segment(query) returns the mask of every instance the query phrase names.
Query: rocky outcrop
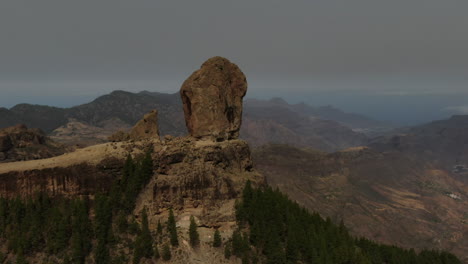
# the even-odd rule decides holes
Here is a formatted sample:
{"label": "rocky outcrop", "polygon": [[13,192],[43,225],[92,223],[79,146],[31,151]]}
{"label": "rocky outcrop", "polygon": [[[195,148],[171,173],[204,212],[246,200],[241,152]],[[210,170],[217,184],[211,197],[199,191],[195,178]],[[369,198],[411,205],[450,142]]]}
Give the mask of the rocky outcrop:
{"label": "rocky outcrop", "polygon": [[137,123],[132,129],[129,134],[130,138],[134,140],[139,140],[151,138],[151,139],[155,139],[159,140],[158,114],[158,110],[152,110],[152,111],[144,116],[143,119],[138,122]]}
{"label": "rocky outcrop", "polygon": [[221,57],[213,57],[208,60],[183,83],[180,92],[182,98],[186,124],[189,131],[190,135],[196,138],[206,138],[213,139],[218,141],[238,138],[241,124],[242,114],[242,100],[246,93],[247,89],[247,83],[246,78],[238,66],[226,59]]}
{"label": "rocky outcrop", "polygon": [[158,110],[153,110],[147,114],[131,129],[129,133],[126,133],[122,131],[119,131],[109,137],[109,141],[115,142],[131,140],[137,140],[150,139],[159,141],[160,139],[158,123]]}
{"label": "rocky outcrop", "polygon": [[[235,221],[235,201],[239,196],[247,180],[251,181],[254,186],[265,185],[264,177],[254,170],[249,147],[245,141],[239,140],[233,140],[218,142],[207,140],[201,141],[188,137],[166,140],[160,145],[155,145],[153,150],[154,176],[139,196],[135,210],[135,216],[145,207],[148,211],[150,227],[156,228],[158,221],[164,222],[167,218],[168,209],[172,208],[182,223],[192,215],[196,217],[199,225],[209,228],[220,227],[230,230]],[[214,230],[210,230],[210,236]]]}
{"label": "rocky outcrop", "polygon": [[166,137],[164,143],[157,140],[150,140],[130,142],[108,143],[85,148],[57,157],[42,160],[6,163],[0,168],[0,195],[11,196],[20,193],[24,195],[32,194],[36,191],[45,191],[52,195],[61,194],[91,194],[106,187],[91,188],[92,182],[99,183],[101,178],[108,183],[119,175],[123,162],[128,154],[135,156],[142,155],[149,147],[153,148],[152,155],[154,166],[154,176],[147,188],[147,194],[143,194],[142,201],[149,208],[153,208],[153,213],[158,213],[165,208],[181,208],[187,205],[194,207],[204,204],[209,204],[216,200],[221,201],[235,199],[247,180],[254,182],[263,182],[263,177],[253,170],[248,144],[241,140],[233,140],[221,142],[205,141],[196,140],[190,137],[176,138]]}
{"label": "rocky outcrop", "polygon": [[0,130],[0,162],[5,162],[22,160],[26,160],[46,158],[56,156],[64,153],[66,150],[63,146],[50,140],[40,129],[29,129],[24,125],[16,125],[16,126],[5,128]]}

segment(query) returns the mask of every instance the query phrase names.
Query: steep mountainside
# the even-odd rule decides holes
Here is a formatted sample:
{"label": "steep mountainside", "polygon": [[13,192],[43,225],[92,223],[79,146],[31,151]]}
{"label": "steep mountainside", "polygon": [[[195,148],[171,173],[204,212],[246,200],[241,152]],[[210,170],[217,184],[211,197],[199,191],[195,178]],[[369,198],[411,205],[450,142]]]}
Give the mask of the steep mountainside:
{"label": "steep mountainside", "polygon": [[[15,106],[11,109],[0,109],[0,127],[24,123],[32,127],[40,128],[50,134],[54,140],[72,145],[88,145],[106,142],[106,138],[117,130],[127,130],[137,122],[142,115],[153,109],[158,109],[161,136],[167,134],[178,136],[187,134],[182,108],[182,103],[179,95],[150,92],[131,93],[120,91],[116,91],[110,94],[102,96],[90,103],[66,109],[24,104]],[[304,104],[290,105],[279,99],[273,99],[269,101],[247,100],[244,104],[244,124],[240,135],[250,143],[256,145],[267,143],[285,143],[297,146],[306,146],[328,151],[332,151],[365,144],[368,140],[360,131],[377,128],[382,124],[361,116],[345,113],[333,108],[314,108]]]}
{"label": "steep mountainside", "polygon": [[277,187],[308,208],[338,221],[342,218],[354,234],[362,235],[384,242],[409,247],[424,248],[437,247],[449,250],[468,261],[468,231],[467,227],[468,189],[468,168],[468,151],[466,143],[468,138],[467,116],[456,116],[450,119],[439,121],[410,129],[408,134],[375,140],[369,147],[353,148],[330,154],[280,145],[272,145],[259,148],[254,153],[254,161],[256,166],[267,178],[268,183]]}
{"label": "steep mountainside", "polygon": [[290,109],[290,107],[264,105],[246,104],[245,108],[244,125],[241,131],[241,136],[254,146],[258,146],[268,143],[281,143],[296,146],[305,146],[327,151],[334,151],[355,146],[359,146],[367,143],[367,137],[363,134],[352,131],[351,129],[337,122],[308,116]]}
{"label": "steep mountainside", "polygon": [[279,107],[286,108],[299,113],[312,117],[328,120],[333,120],[353,129],[369,132],[376,130],[386,130],[392,127],[391,125],[383,122],[377,121],[363,115],[345,112],[332,106],[326,106],[314,107],[304,103],[294,104],[289,104],[284,100],[280,98],[273,98],[270,100],[264,100],[250,99],[246,100],[246,106],[269,107]]}
{"label": "steep mountainside", "polygon": [[456,165],[468,166],[468,115],[459,115],[453,116],[449,119],[436,121],[419,126],[406,129],[404,133],[393,136],[378,138],[373,140],[369,146],[380,151],[390,152],[409,153],[433,162],[437,162],[438,165],[447,170],[451,170]]}
{"label": "steep mountainside", "polygon": [[146,113],[153,109],[157,109],[160,113],[160,129],[165,134],[180,135],[186,132],[180,98],[178,94],[170,94],[143,92],[137,93],[133,93],[121,91],[115,91],[107,95],[102,96],[89,103],[70,108],[60,108],[36,105],[23,104],[17,105],[9,110],[4,108],[0,109],[0,127],[9,126],[21,123],[42,129],[47,133],[67,124],[72,119],[85,123],[90,126],[103,128],[114,123],[123,123],[128,126],[132,126]]}
{"label": "steep mountainside", "polygon": [[183,114],[181,107],[180,96],[176,94],[148,93],[150,92],[132,93],[121,91],[116,91],[110,94],[102,96],[90,103],[67,109],[66,117],[83,121],[93,126],[102,127],[106,121],[117,119],[128,125],[132,126],[145,114],[153,109],[157,109],[159,113],[159,126],[162,135],[169,134],[176,136],[182,135],[186,133]]}

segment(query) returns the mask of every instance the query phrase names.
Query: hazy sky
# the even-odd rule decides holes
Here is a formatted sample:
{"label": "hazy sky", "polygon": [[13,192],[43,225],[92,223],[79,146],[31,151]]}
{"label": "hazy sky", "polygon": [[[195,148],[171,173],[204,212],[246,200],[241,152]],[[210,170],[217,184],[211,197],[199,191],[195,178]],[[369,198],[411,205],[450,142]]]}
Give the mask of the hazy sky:
{"label": "hazy sky", "polygon": [[[360,105],[365,113],[370,100],[388,102],[387,98],[396,98],[396,104],[383,106],[375,113],[398,106],[398,97],[417,99],[442,97],[453,98],[443,105],[426,104],[432,111],[468,112],[468,101],[464,104],[456,100],[468,94],[468,0],[393,0],[389,1],[369,0],[324,0],[292,1],[258,0],[215,1],[99,0],[1,0],[0,8],[0,106],[10,107],[19,102],[38,103],[67,106],[83,102],[116,89],[135,91],[145,90],[169,92],[177,91],[184,79],[209,57],[217,55],[224,56],[238,64],[248,77],[250,97],[284,96],[293,101],[305,100],[315,104],[333,104],[353,112]],[[411,102],[406,107],[411,111]]]}

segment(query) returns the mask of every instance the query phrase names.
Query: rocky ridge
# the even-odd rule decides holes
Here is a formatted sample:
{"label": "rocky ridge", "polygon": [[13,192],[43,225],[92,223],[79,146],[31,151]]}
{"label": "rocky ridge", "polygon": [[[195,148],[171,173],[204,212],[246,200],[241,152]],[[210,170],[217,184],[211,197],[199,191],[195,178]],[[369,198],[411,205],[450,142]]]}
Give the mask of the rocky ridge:
{"label": "rocky ridge", "polygon": [[[187,134],[182,102],[180,93],[168,94],[153,92],[147,92],[133,93],[121,91],[116,91],[100,97],[90,103],[70,108],[62,109],[32,105],[21,105],[9,109],[0,109],[0,127],[20,123],[24,123],[31,127],[38,127],[42,129],[54,140],[63,144],[85,146],[107,142],[108,137],[119,130],[127,131],[139,121],[143,115],[154,109],[158,109],[158,123],[161,136],[167,135],[182,136]],[[335,151],[350,147],[363,145],[367,143],[368,139],[364,133],[375,135],[378,131],[385,130],[385,125],[370,121],[366,122],[368,119],[334,109],[315,108],[304,104],[289,104],[283,100],[276,99],[268,100],[258,100],[248,99],[243,102],[243,112],[240,138],[248,141],[252,145],[259,145],[267,143],[278,143],[289,144],[300,147],[310,147],[326,151]],[[41,113],[40,118],[35,112]]]}
{"label": "rocky ridge", "polygon": [[29,129],[24,125],[16,125],[16,126],[0,129],[0,162],[9,162],[22,160],[26,160],[46,158],[62,154],[66,151],[65,147],[51,140],[39,129]]}

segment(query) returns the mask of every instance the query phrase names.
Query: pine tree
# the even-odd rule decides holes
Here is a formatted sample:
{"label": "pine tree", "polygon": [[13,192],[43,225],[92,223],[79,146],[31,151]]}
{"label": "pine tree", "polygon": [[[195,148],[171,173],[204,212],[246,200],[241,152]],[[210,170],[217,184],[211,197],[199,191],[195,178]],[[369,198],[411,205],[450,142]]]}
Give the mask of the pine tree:
{"label": "pine tree", "polygon": [[250,256],[248,254],[244,254],[241,261],[243,261],[240,263],[245,264],[250,264]]}
{"label": "pine tree", "polygon": [[228,242],[225,246],[224,251],[224,255],[226,259],[229,259],[230,258],[232,253],[231,252],[231,246]]}
{"label": "pine tree", "polygon": [[139,263],[141,258],[150,258],[152,257],[154,253],[153,248],[153,242],[151,234],[149,228],[148,223],[148,219],[146,209],[145,207],[142,212],[142,217],[141,230],[138,235],[135,242],[134,256],[133,261],[134,264],[138,264]]}
{"label": "pine tree", "polygon": [[95,233],[97,240],[97,245],[95,249],[95,258],[96,264],[105,264],[110,263],[110,257],[109,250],[107,246],[110,237],[112,237],[111,231],[112,213],[112,209],[110,206],[108,197],[104,195],[97,195],[95,199],[96,200],[95,217],[96,224],[95,229],[96,229]]}
{"label": "pine tree", "polygon": [[171,253],[170,248],[168,244],[166,244],[163,246],[162,259],[166,261],[170,260],[172,256]]}
{"label": "pine tree", "polygon": [[152,152],[150,147],[150,150],[147,151],[141,162],[142,180],[142,184],[143,186],[146,185],[153,175],[153,163],[151,155]]}
{"label": "pine tree", "polygon": [[127,218],[126,214],[124,212],[120,212],[117,217],[117,228],[120,233],[124,233],[126,232],[128,227]]}
{"label": "pine tree", "polygon": [[220,247],[222,243],[222,242],[219,230],[217,229],[216,229],[213,236],[213,247]]}
{"label": "pine tree", "polygon": [[4,236],[6,229],[5,231],[7,224],[7,220],[8,212],[7,207],[8,203],[6,198],[0,197],[0,236]]}
{"label": "pine tree", "polygon": [[162,234],[163,230],[162,224],[161,224],[160,220],[158,220],[157,229],[157,234],[160,235]]}
{"label": "pine tree", "polygon": [[193,216],[191,216],[190,219],[189,234],[190,244],[194,247],[198,245],[200,241],[199,239],[199,235],[197,231],[197,226],[195,220]]}
{"label": "pine tree", "polygon": [[142,213],[141,238],[142,242],[141,245],[143,249],[143,253],[144,257],[149,258],[153,256],[153,248],[152,243],[153,245],[153,240],[149,229],[147,211],[146,213],[146,208],[144,208]]}
{"label": "pine tree", "polygon": [[84,263],[84,257],[85,259],[84,252],[84,251],[82,247],[82,237],[79,233],[75,232],[73,232],[71,238],[72,262],[77,264],[81,264]]}
{"label": "pine tree", "polygon": [[26,259],[22,253],[21,253],[17,255],[16,260],[16,264],[28,264],[27,260]]}
{"label": "pine tree", "polygon": [[139,264],[143,254],[142,252],[142,248],[138,245],[138,241],[137,241],[135,246],[134,249],[133,259],[132,263],[135,264]]}
{"label": "pine tree", "polygon": [[68,235],[68,222],[65,215],[61,211],[58,207],[54,207],[49,222],[51,228],[48,235],[49,236],[48,247],[50,253],[57,254],[62,250],[66,248],[69,236]]}
{"label": "pine tree", "polygon": [[244,240],[240,231],[239,230],[235,230],[233,233],[232,238],[232,254],[233,254],[238,257],[241,257],[243,252],[244,252]]}
{"label": "pine tree", "polygon": [[110,263],[110,257],[109,250],[107,247],[106,242],[102,240],[98,240],[94,256],[96,264],[105,264]]}
{"label": "pine tree", "polygon": [[85,259],[88,254],[91,247],[91,223],[88,217],[88,209],[85,201],[77,200],[75,202],[74,200],[72,223],[71,250],[72,248],[71,262],[74,263],[81,264],[85,262]]}
{"label": "pine tree", "polygon": [[160,253],[157,245],[155,245],[154,248],[154,258],[159,259],[160,257]]}
{"label": "pine tree", "polygon": [[179,245],[178,241],[176,224],[174,215],[172,209],[170,209],[169,214],[167,225],[167,227],[170,237],[170,241],[172,246],[177,246]]}

